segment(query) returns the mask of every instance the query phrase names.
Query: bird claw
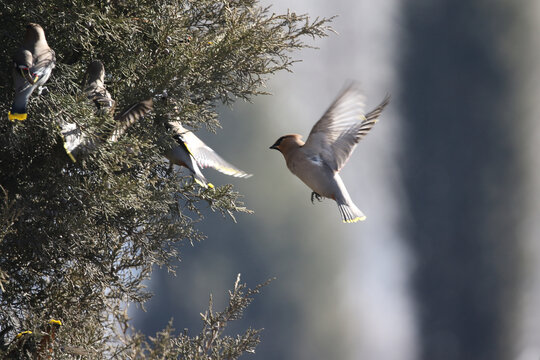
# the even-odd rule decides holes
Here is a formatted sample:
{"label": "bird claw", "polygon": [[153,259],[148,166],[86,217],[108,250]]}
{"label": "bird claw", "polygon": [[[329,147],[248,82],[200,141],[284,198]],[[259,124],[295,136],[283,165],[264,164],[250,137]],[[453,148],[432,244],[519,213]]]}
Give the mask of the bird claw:
{"label": "bird claw", "polygon": [[322,202],[322,196],[319,194],[315,192],[312,192],[311,195],[311,200],[312,204],[314,204],[314,200],[313,202],[314,197],[320,202]]}

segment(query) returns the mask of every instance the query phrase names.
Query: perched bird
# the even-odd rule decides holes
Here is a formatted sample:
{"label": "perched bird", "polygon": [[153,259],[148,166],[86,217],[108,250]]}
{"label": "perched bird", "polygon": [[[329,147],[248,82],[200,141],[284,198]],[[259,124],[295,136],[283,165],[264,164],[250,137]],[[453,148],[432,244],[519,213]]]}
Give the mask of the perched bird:
{"label": "perched bird", "polygon": [[365,220],[365,216],[352,201],[339,174],[340,170],[346,163],[359,140],[366,135],[377,121],[383,109],[390,102],[388,95],[377,108],[364,116],[364,97],[356,85],[351,83],[337,98],[322,117],[313,127],[305,143],[301,139],[301,135],[296,134],[281,136],[270,148],[280,151],[283,155],[290,171],[312,189],[311,202],[315,196],[320,202],[322,196],[335,200],[338,206],[342,220],[347,223]]}
{"label": "perched bird", "polygon": [[12,121],[19,120],[21,121],[27,119],[27,104],[30,96],[36,88],[40,87],[45,84],[51,74],[52,70],[55,66],[55,52],[48,46],[43,28],[40,25],[32,23],[26,26],[26,31],[23,42],[16,52],[13,58],[14,63],[13,74],[15,93],[15,97],[11,109],[8,113],[8,119]]}
{"label": "perched bird", "polygon": [[[80,126],[74,123],[65,123],[61,124],[61,134],[63,138],[65,151],[74,163],[76,161],[75,156],[82,152],[88,152],[94,150],[96,146],[106,140],[110,142],[116,142],[127,130],[133,124],[152,109],[153,105],[152,99],[147,99],[131,105],[125,110],[115,116],[116,124],[113,130],[109,135],[105,134],[99,134],[91,137],[84,133]],[[99,60],[95,60],[88,66],[86,78],[87,78],[86,85],[83,90],[89,100],[93,101],[96,106],[96,115],[113,115],[116,105],[116,103],[106,89],[104,84],[105,70],[103,63]]]}
{"label": "perched bird", "polygon": [[98,110],[98,115],[109,114],[113,114],[116,103],[111,97],[110,93],[106,90],[104,82],[105,74],[105,69],[103,63],[99,60],[95,60],[88,65],[87,76],[87,80],[86,85],[83,91],[87,95],[88,99],[92,100],[95,104]]}
{"label": "perched bird", "polygon": [[116,124],[113,131],[110,135],[102,134],[95,135],[94,137],[87,136],[77,124],[73,123],[65,123],[61,125],[61,133],[64,143],[64,149],[72,161],[76,163],[76,156],[82,152],[89,152],[95,150],[96,146],[103,143],[104,141],[115,142],[126,132],[128,128],[147,113],[153,108],[153,103],[152,99],[147,99],[131,105],[125,110],[115,116]]}
{"label": "perched bird", "polygon": [[36,353],[38,359],[52,359],[53,350],[53,346],[55,339],[57,330],[62,326],[62,322],[59,320],[51,319],[45,327],[45,331],[42,337],[37,350],[37,355]]}
{"label": "perched bird", "polygon": [[[30,358],[26,355],[32,354],[32,359],[41,360],[53,358],[53,352],[70,354],[74,355],[85,356],[93,355],[93,352],[83,348],[69,345],[57,340],[57,332],[63,324],[60,320],[51,319],[39,331],[35,333],[29,330],[18,333],[9,344],[0,344],[0,348],[3,352],[4,357],[1,359],[7,359],[18,360],[24,358]],[[13,326],[9,326],[0,332],[0,340],[6,332],[12,330]]]}
{"label": "perched bird", "polygon": [[52,359],[53,351],[53,347],[58,329],[62,326],[62,322],[59,320],[52,319],[36,333],[28,330],[18,333],[12,341],[8,344],[6,353],[2,359],[17,359],[28,358],[26,354],[33,354],[31,358],[37,360]]}
{"label": "perched bird", "polygon": [[166,158],[170,161],[171,165],[174,164],[188,168],[193,175],[194,179],[200,186],[213,188],[214,186],[208,182],[202,173],[201,168],[211,167],[223,173],[234,177],[247,178],[252,175],[238,169],[223,159],[194,134],[185,128],[177,121],[170,121],[168,125],[178,145],[165,154]]}
{"label": "perched bird", "polygon": [[36,353],[36,349],[35,334],[31,331],[27,330],[18,333],[15,337],[6,347],[5,353],[3,359],[10,360],[22,359],[23,354],[32,353]]}

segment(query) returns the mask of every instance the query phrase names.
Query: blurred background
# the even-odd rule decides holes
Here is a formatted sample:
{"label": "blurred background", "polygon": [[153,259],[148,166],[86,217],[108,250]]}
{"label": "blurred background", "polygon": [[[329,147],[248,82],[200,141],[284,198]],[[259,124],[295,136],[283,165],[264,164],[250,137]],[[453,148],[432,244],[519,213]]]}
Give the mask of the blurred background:
{"label": "blurred background", "polygon": [[[199,228],[209,237],[193,247],[182,247],[183,258],[176,277],[157,270],[148,286],[156,295],[146,306],[148,312],[132,311],[135,326],[151,336],[172,318],[177,332],[188,327],[193,334],[201,328],[199,316],[212,292],[216,309],[222,309],[237,272],[251,286],[277,276],[249,308],[242,321],[231,323],[231,335],[248,327],[265,328],[256,354],[245,358],[268,359],[356,359],[401,360],[415,359],[536,360],[540,359],[540,221],[540,107],[540,3],[536,1],[371,0],[263,0],[275,12],[291,11],[324,17],[339,15],[332,24],[338,34],[311,43],[321,49],[296,52],[299,61],[290,73],[282,73],[269,80],[267,90],[273,94],[220,110],[223,130],[216,134],[198,131],[200,137],[238,167],[255,175],[248,180],[234,179],[207,169],[206,176],[215,184],[233,183],[255,215],[240,215],[236,224],[211,211]],[[280,136],[291,132],[306,135],[348,80],[359,80],[367,96],[367,110],[376,106],[388,92],[393,100],[369,135],[359,145],[341,175],[354,201],[367,214],[367,221],[350,225],[342,224],[334,201],[310,204],[310,190],[287,170],[282,155],[268,148]]]}

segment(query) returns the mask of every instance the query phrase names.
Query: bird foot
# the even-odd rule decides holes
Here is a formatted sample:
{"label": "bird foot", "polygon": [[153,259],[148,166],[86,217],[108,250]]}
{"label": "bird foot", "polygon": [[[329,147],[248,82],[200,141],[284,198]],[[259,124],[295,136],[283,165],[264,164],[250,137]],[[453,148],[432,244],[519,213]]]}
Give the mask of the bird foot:
{"label": "bird foot", "polygon": [[311,200],[312,204],[314,203],[313,198],[314,200],[314,196],[319,202],[322,202],[322,196],[319,194],[315,192],[312,192],[311,195]]}

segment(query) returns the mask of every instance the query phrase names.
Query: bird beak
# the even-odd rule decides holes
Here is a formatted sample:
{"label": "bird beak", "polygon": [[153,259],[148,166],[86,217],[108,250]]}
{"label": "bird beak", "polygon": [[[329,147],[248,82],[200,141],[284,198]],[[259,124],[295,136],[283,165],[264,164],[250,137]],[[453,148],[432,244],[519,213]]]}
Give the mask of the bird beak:
{"label": "bird beak", "polygon": [[279,150],[278,146],[276,146],[275,144],[270,147],[268,148],[271,149]]}

